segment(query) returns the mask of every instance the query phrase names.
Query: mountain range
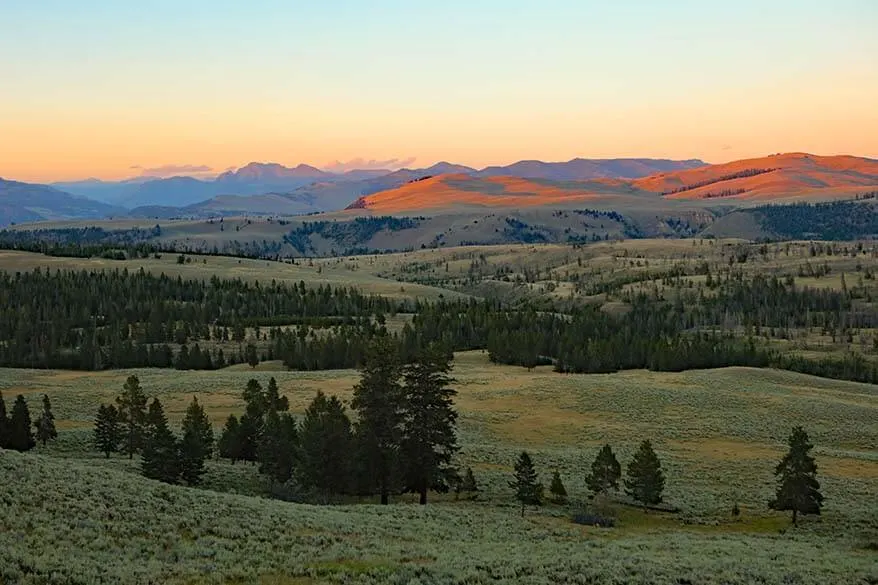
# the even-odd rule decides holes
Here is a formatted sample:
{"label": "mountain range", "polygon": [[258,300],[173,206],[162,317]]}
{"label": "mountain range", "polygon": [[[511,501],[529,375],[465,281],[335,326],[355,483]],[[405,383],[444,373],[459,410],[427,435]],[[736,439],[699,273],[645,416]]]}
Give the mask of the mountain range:
{"label": "mountain range", "polygon": [[390,213],[493,207],[569,206],[590,202],[605,208],[668,207],[678,200],[741,205],[750,200],[841,197],[878,189],[878,160],[848,156],[819,156],[802,153],[790,153],[713,165],[697,160],[636,159],[575,159],[565,162],[522,161],[506,166],[494,166],[480,169],[444,162],[425,168],[390,171],[372,169],[333,173],[303,164],[291,168],[275,163],[251,163],[208,180],[184,176],[161,178],[140,177],[116,182],[90,180],[42,185],[0,180],[0,225],[54,219],[123,216],[151,218],[206,217],[241,215],[298,215],[351,209]]}

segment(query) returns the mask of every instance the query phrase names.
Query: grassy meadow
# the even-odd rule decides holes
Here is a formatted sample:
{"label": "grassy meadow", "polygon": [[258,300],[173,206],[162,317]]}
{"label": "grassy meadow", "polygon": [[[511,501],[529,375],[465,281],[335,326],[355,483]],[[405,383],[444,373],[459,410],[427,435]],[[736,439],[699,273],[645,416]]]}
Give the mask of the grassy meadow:
{"label": "grassy meadow", "polygon": [[[86,449],[96,406],[111,401],[129,374],[137,373],[147,394],[161,398],[175,429],[191,396],[198,396],[218,430],[227,414],[243,410],[240,393],[249,378],[275,378],[299,415],[318,389],[349,399],[356,371],[286,372],[272,362],[208,372],[149,370],[86,372],[0,370],[0,387],[7,401],[22,392],[35,409],[43,392],[51,397],[60,434],[58,443],[25,455],[2,453],[0,475],[17,478],[0,486],[4,515],[0,539],[0,582],[51,583],[312,583],[335,582],[366,583],[870,583],[877,579],[878,513],[874,504],[878,479],[878,387],[823,379],[786,372],[740,368],[672,373],[633,371],[604,375],[559,375],[546,368],[527,369],[491,364],[482,351],[457,354],[454,373],[460,419],[460,464],[472,466],[482,489],[476,502],[455,501],[452,495],[437,497],[424,510],[404,495],[388,508],[363,503],[322,508],[259,498],[262,486],[253,466],[212,461],[204,490],[167,486],[139,478],[136,465],[117,455],[108,461]],[[584,476],[601,443],[611,443],[624,467],[640,440],[651,438],[667,474],[666,501],[680,513],[645,512],[619,504],[615,529],[598,529],[572,524],[570,515],[585,497]],[[766,509],[773,487],[772,472],[792,425],[804,424],[812,439],[826,502],[822,517],[807,518],[799,529],[789,529],[789,517]],[[573,500],[568,506],[546,506],[521,518],[507,484],[516,454],[525,448],[532,452],[543,483],[558,469]],[[730,515],[733,504],[740,504],[741,517]]]}

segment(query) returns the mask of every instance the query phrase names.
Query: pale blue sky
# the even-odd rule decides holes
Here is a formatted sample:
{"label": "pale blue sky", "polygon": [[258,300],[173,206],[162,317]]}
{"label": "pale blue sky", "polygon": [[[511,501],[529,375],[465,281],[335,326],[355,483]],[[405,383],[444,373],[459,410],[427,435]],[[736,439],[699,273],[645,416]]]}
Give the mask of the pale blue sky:
{"label": "pale blue sky", "polygon": [[[333,159],[415,157],[426,164],[440,158],[471,164],[503,163],[518,158],[570,158],[574,156],[697,156],[713,160],[804,148],[878,156],[878,0],[673,1],[481,1],[405,2],[392,0],[300,2],[0,0],[0,136],[0,175],[125,175],[128,166],[185,163],[222,167],[259,159],[320,164]],[[810,120],[813,132],[800,128]]]}

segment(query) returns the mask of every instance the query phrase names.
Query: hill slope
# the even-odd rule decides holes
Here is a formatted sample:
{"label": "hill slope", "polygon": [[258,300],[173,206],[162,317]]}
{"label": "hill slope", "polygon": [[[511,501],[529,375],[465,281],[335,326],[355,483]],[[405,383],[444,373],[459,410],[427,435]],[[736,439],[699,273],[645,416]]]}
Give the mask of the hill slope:
{"label": "hill slope", "polygon": [[0,179],[0,226],[16,223],[59,219],[100,218],[125,212],[116,207],[67,193],[45,185],[25,183]]}
{"label": "hill slope", "polygon": [[842,196],[860,193],[878,186],[878,160],[849,156],[820,156],[803,153],[789,153],[759,158],[747,159],[682,171],[663,173],[635,180],[631,183],[639,189],[660,193],[669,198],[698,199],[713,198],[762,199],[774,199],[801,196],[817,197],[824,196]]}

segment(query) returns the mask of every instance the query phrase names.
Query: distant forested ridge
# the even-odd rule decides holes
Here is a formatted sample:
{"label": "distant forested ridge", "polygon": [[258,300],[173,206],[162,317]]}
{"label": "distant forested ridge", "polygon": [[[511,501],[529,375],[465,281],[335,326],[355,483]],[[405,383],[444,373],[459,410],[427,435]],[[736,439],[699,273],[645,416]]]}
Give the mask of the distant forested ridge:
{"label": "distant forested ridge", "polygon": [[878,205],[874,200],[878,193],[868,193],[855,200],[849,200],[821,203],[800,203],[784,205],[769,205],[741,211],[754,215],[765,230],[779,237],[786,239],[845,240],[878,237]]}
{"label": "distant forested ridge", "polygon": [[304,256],[315,251],[310,236],[316,235],[331,241],[337,246],[335,250],[337,255],[348,255],[362,251],[364,246],[378,233],[385,230],[393,232],[417,228],[425,218],[381,216],[377,217],[359,217],[351,221],[323,221],[305,222],[285,235],[283,239]]}

